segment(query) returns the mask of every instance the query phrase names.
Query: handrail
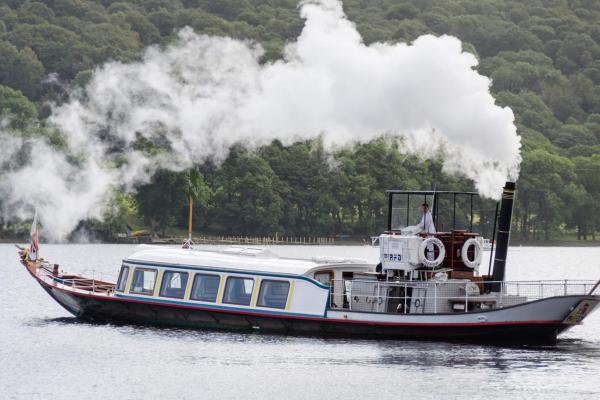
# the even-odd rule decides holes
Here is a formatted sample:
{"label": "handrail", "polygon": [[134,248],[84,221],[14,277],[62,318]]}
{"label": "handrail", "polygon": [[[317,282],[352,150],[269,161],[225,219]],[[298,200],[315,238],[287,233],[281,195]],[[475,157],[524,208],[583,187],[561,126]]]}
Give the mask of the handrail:
{"label": "handrail", "polygon": [[[416,283],[435,283],[433,282],[442,283],[466,283],[470,282],[478,283],[468,279],[458,280],[437,280],[433,279],[427,280],[389,280],[383,281],[371,279],[335,279],[334,281],[344,281],[365,282],[377,282],[381,284],[393,284]],[[525,280],[503,281],[485,281],[485,283],[499,283],[503,282],[508,284],[513,283],[554,283],[574,282],[590,284],[596,284],[598,281],[590,279],[546,279],[544,280]]]}
{"label": "handrail", "polygon": [[[347,303],[350,310],[377,312],[384,312],[391,307],[396,307],[395,312],[412,313],[468,312],[475,310],[484,310],[509,306],[550,297],[572,295],[591,295],[600,283],[589,280],[555,280],[475,282],[469,280],[453,281],[434,280],[424,281],[382,281],[366,279],[354,279],[350,280],[334,280],[330,281],[332,304],[332,309],[344,308],[336,305]],[[501,290],[497,292],[485,291],[496,283]]]}
{"label": "handrail", "polygon": [[61,285],[63,288],[68,287],[79,290],[95,292],[110,292],[115,289],[116,283],[107,282],[103,280],[103,275],[111,275],[100,272],[101,279],[95,279],[96,271],[92,270],[92,278],[83,277],[79,276],[75,277],[68,277],[55,276],[54,272],[49,263],[45,263],[41,265],[40,264],[37,272],[38,276],[46,277]]}
{"label": "handrail", "polygon": [[600,287],[600,279],[599,279],[592,288],[588,294],[589,295],[593,295],[593,294],[598,287],[599,285]]}

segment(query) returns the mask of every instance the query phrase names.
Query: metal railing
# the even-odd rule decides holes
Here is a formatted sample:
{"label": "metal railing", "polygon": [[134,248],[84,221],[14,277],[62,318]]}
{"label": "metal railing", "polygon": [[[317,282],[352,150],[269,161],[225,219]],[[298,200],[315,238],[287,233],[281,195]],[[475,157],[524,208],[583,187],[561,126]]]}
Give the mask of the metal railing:
{"label": "metal railing", "polygon": [[[503,282],[476,282],[468,280],[390,281],[366,280],[356,280],[334,280],[330,281],[331,293],[330,305],[332,309],[341,309],[385,313],[434,313],[465,312],[496,309],[550,297],[572,295],[587,295],[595,289],[596,281],[580,280],[511,281]],[[500,291],[491,291],[492,288],[500,288]]]}
{"label": "metal railing", "polygon": [[93,269],[87,269],[79,273],[83,276],[90,276],[91,274],[92,280],[102,281],[106,283],[106,280],[108,280],[116,283],[119,273],[120,270],[118,269],[115,274],[111,273],[101,272],[103,271],[97,271]]}
{"label": "metal railing", "polygon": [[74,289],[85,290],[83,291],[102,292],[113,291],[116,285],[90,278],[67,278],[55,277],[54,281],[59,284],[63,287],[70,287]]}
{"label": "metal railing", "polygon": [[112,274],[92,270],[85,270],[84,273],[91,274],[90,278],[79,276],[72,277],[71,275],[54,275],[53,267],[49,264],[43,264],[37,271],[37,275],[42,279],[53,282],[62,288],[68,288],[86,291],[105,293],[114,292],[116,284],[104,281],[105,278],[115,276]]}

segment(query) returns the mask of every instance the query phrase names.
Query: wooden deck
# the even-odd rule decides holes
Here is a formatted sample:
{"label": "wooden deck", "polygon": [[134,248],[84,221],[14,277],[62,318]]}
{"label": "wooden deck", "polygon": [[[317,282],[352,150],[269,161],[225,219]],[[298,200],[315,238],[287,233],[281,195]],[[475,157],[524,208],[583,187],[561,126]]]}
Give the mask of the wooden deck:
{"label": "wooden deck", "polygon": [[93,279],[88,278],[78,275],[59,275],[55,277],[55,279],[65,285],[70,286],[76,289],[90,291],[96,293],[100,293],[107,294],[115,291],[115,285],[114,283]]}

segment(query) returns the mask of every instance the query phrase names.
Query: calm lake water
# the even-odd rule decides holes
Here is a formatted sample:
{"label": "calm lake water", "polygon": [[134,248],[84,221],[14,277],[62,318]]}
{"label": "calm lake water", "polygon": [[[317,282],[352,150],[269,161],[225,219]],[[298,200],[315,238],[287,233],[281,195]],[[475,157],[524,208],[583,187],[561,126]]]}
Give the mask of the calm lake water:
{"label": "calm lake water", "polygon": [[[156,328],[91,324],[79,322],[59,306],[35,283],[18,263],[14,246],[0,243],[0,399],[330,399],[488,399],[492,398],[535,399],[600,399],[600,312],[596,312],[582,325],[565,334],[558,345],[549,347],[504,347],[408,341],[340,340]],[[507,279],[600,279],[600,248],[546,248],[521,247],[509,249]],[[133,251],[134,245],[87,245],[41,245],[42,256],[69,271],[78,272],[93,269],[115,275],[121,259]],[[271,250],[286,256],[324,255],[376,259],[378,249],[367,247],[317,246],[275,246]]]}

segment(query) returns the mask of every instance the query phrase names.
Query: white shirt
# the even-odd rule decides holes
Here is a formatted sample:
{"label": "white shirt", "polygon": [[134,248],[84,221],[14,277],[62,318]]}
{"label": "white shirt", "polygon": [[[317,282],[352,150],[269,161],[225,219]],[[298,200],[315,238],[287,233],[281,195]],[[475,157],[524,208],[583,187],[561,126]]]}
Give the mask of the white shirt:
{"label": "white shirt", "polygon": [[423,214],[422,218],[418,226],[420,228],[420,232],[422,233],[426,233],[431,234],[436,233],[435,225],[433,221],[432,215],[430,211],[428,211],[424,214]]}

